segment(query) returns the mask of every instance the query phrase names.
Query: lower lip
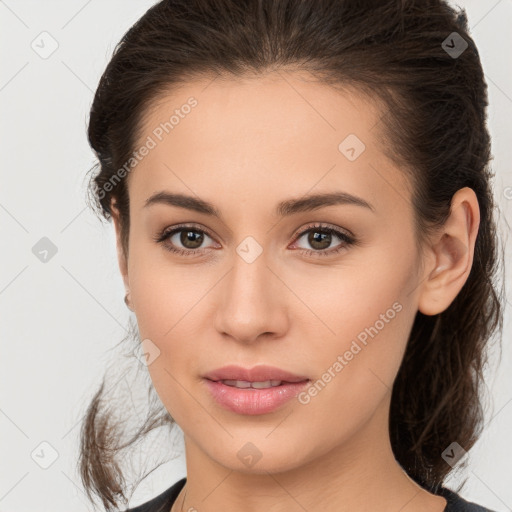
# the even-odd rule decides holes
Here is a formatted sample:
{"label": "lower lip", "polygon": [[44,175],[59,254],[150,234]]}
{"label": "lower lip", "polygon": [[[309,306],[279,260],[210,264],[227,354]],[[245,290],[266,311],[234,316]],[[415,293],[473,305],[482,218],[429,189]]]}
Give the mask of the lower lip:
{"label": "lower lip", "polygon": [[309,380],[295,383],[284,383],[279,386],[264,389],[246,388],[242,389],[226,385],[219,381],[205,380],[208,388],[214,399],[224,408],[237,413],[251,415],[263,414],[272,412],[296,396],[309,384]]}

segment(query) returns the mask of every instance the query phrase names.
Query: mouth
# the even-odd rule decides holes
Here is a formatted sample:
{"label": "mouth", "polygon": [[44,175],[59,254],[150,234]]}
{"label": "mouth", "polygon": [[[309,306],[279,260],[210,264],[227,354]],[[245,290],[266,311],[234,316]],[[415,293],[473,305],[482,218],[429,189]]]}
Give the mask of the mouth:
{"label": "mouth", "polygon": [[282,407],[301,392],[309,383],[311,379],[274,366],[262,365],[256,366],[250,369],[233,365],[229,365],[212,371],[202,376],[208,392],[215,402],[224,409],[239,414],[249,415],[268,414]]}
{"label": "mouth", "polygon": [[304,390],[310,383],[309,379],[296,382],[290,382],[278,380],[260,381],[220,380],[215,381],[205,378],[204,380],[208,393],[215,403],[223,409],[241,415],[262,415],[271,413],[283,407]]}

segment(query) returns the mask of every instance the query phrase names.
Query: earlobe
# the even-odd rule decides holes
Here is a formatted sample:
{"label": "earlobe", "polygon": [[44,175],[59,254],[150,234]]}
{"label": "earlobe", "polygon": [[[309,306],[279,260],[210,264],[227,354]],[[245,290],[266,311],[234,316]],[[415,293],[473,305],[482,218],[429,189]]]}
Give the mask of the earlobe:
{"label": "earlobe", "polygon": [[452,199],[450,215],[443,227],[436,236],[430,248],[434,263],[430,268],[425,270],[427,277],[423,277],[423,281],[419,298],[418,308],[424,315],[433,315],[438,314],[448,308],[463,287],[469,276],[473,261],[474,251],[480,218],[478,202],[476,195],[472,189],[465,187],[455,193]]}

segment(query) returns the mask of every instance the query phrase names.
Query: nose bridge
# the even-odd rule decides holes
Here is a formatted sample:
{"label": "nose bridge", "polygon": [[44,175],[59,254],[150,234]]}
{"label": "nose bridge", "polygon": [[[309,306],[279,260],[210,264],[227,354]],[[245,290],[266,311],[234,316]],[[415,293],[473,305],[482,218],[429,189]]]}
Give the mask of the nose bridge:
{"label": "nose bridge", "polygon": [[286,308],[279,302],[284,299],[278,289],[279,285],[276,278],[267,266],[268,258],[262,247],[253,239],[247,238],[236,249],[233,259],[233,266],[223,282],[222,297],[218,304],[216,327],[219,331],[242,341],[251,341],[263,333],[279,334],[283,326]]}

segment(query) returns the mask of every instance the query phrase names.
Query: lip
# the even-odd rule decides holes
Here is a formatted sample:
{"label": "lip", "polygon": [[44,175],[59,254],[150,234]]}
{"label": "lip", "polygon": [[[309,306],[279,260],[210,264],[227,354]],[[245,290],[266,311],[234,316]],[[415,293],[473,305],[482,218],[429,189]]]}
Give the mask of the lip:
{"label": "lip", "polygon": [[263,365],[259,365],[249,369],[240,366],[232,365],[219,368],[208,373],[202,377],[212,381],[227,380],[240,380],[252,382],[261,382],[269,380],[277,380],[284,381],[288,383],[296,383],[310,379],[306,376],[300,376],[274,366]]}
{"label": "lip", "polygon": [[225,409],[239,414],[254,415],[270,413],[278,409],[301,392],[309,384],[309,380],[300,382],[290,383],[283,383],[279,386],[262,389],[248,388],[238,388],[224,384],[220,381],[215,381],[204,379],[209,392],[218,404]]}
{"label": "lip", "polygon": [[[308,377],[300,376],[279,368],[265,365],[257,366],[249,369],[232,365],[223,367],[208,373],[203,378],[208,390],[217,403],[225,409],[240,414],[253,415],[270,413],[278,409],[301,392],[311,382]],[[281,385],[273,387],[260,389],[250,388],[238,388],[224,384],[221,380],[240,380],[252,382],[261,382],[269,380],[278,380],[283,381]]]}

